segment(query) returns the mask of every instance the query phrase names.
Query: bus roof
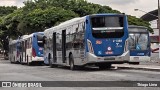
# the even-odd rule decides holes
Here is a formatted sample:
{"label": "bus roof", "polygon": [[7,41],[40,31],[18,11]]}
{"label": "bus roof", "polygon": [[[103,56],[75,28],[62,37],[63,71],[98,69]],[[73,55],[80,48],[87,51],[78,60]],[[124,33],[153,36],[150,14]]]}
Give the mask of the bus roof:
{"label": "bus roof", "polygon": [[132,25],[128,25],[129,28],[143,28],[147,29],[147,27],[143,26]]}
{"label": "bus roof", "polygon": [[68,26],[73,23],[77,24],[75,23],[78,22],[84,21],[85,17],[77,17],[72,19],[71,19],[67,21],[63,22],[58,25],[51,28],[45,30],[45,31],[52,30],[56,28],[62,27],[60,28]]}
{"label": "bus roof", "polygon": [[103,13],[99,14],[93,14],[87,16],[97,16],[98,15],[98,16],[111,15],[125,15],[125,14],[113,13]]}
{"label": "bus roof", "polygon": [[54,32],[52,31],[58,31],[56,30],[62,29],[69,26],[79,23],[85,21],[85,17],[87,16],[83,17],[80,17],[74,18],[70,20],[63,22],[58,25],[45,30],[44,33],[48,32],[47,36],[48,35],[52,33]]}
{"label": "bus roof", "polygon": [[131,32],[143,32],[148,33],[147,27],[143,26],[131,25],[128,26],[128,31]]}
{"label": "bus roof", "polygon": [[52,31],[58,31],[56,30],[63,29],[65,27],[66,27],[82,22],[86,20],[84,19],[88,16],[96,16],[100,15],[98,16],[109,15],[125,15],[123,14],[109,13],[103,13],[101,14],[95,14],[89,15],[82,17],[77,17],[66,21],[59,24],[59,25],[49,28],[44,31],[44,33],[48,32],[47,35],[51,34],[52,33],[54,32]]}
{"label": "bus roof", "polygon": [[31,37],[35,34],[43,34],[45,32],[35,32],[29,35],[24,35],[23,39],[22,37],[23,40],[27,39]]}

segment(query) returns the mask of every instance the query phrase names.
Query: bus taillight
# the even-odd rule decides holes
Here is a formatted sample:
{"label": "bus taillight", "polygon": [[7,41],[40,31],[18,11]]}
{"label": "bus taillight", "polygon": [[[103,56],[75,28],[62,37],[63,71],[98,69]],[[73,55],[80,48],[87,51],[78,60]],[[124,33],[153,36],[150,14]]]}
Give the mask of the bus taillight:
{"label": "bus taillight", "polygon": [[102,41],[100,40],[96,40],[96,44],[102,44]]}
{"label": "bus taillight", "polygon": [[32,49],[32,56],[35,57],[36,55],[35,49],[33,47]]}
{"label": "bus taillight", "polygon": [[91,41],[89,40],[87,40],[88,44],[89,51],[90,53],[94,53],[94,52]]}

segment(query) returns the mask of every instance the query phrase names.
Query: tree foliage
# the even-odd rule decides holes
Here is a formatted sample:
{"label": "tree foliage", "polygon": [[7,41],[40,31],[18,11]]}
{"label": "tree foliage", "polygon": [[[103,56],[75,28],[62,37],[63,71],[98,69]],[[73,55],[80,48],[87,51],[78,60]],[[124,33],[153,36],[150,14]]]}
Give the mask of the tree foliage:
{"label": "tree foliage", "polygon": [[7,36],[7,34],[8,30],[6,25],[4,24],[5,20],[4,17],[5,19],[7,15],[13,13],[16,9],[17,11],[17,7],[15,6],[8,7],[10,6],[6,7],[4,6],[0,6],[0,38],[3,39]]}
{"label": "tree foliage", "polygon": [[[1,9],[2,13],[0,13],[0,35],[7,35],[11,37],[16,37],[19,35],[28,34],[39,31],[44,31],[44,29],[49,28],[60,23],[75,17],[79,17],[91,14],[100,13],[122,13],[109,7],[110,6],[104,6],[97,4],[90,3],[85,0],[28,0],[24,2],[24,4],[25,6],[21,8],[13,7],[6,7],[5,11],[3,11],[0,7],[0,11]],[[140,25],[148,27],[150,32],[154,32],[153,31],[150,27],[150,25],[149,23],[142,20],[133,16],[128,15],[128,20],[129,24],[136,25]]]}
{"label": "tree foliage", "polygon": [[4,6],[0,6],[0,17],[5,16],[3,15],[7,15],[11,13],[15,10],[18,8],[15,6],[8,7],[10,6],[6,7]]}
{"label": "tree foliage", "polygon": [[139,18],[137,18],[134,16],[129,15],[128,17],[128,21],[129,25],[135,25],[144,26],[148,28],[149,32],[153,33],[153,29],[150,27],[150,23],[143,20]]}

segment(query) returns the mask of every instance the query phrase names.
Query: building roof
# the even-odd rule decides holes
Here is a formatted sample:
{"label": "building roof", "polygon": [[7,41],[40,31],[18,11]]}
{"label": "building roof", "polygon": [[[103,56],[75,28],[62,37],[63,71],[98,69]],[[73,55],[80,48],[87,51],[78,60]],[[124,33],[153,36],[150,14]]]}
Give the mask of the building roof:
{"label": "building roof", "polygon": [[[159,18],[155,16],[158,16],[158,9],[151,11],[142,16],[141,19],[145,20],[145,21],[152,21],[152,20],[155,20]],[[152,16],[151,14],[153,14]],[[156,15],[154,16],[154,15]]]}

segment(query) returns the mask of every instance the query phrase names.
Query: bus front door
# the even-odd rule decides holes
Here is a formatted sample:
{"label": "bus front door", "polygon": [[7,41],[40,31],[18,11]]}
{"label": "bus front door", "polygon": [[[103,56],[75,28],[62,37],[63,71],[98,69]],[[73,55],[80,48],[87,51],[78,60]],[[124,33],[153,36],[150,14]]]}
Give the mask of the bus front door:
{"label": "bus front door", "polygon": [[63,30],[62,33],[62,62],[65,63],[66,61],[66,30]]}
{"label": "bus front door", "polygon": [[53,62],[56,63],[57,62],[56,53],[57,52],[56,49],[56,33],[54,31],[52,38],[53,36],[52,40],[53,52]]}

